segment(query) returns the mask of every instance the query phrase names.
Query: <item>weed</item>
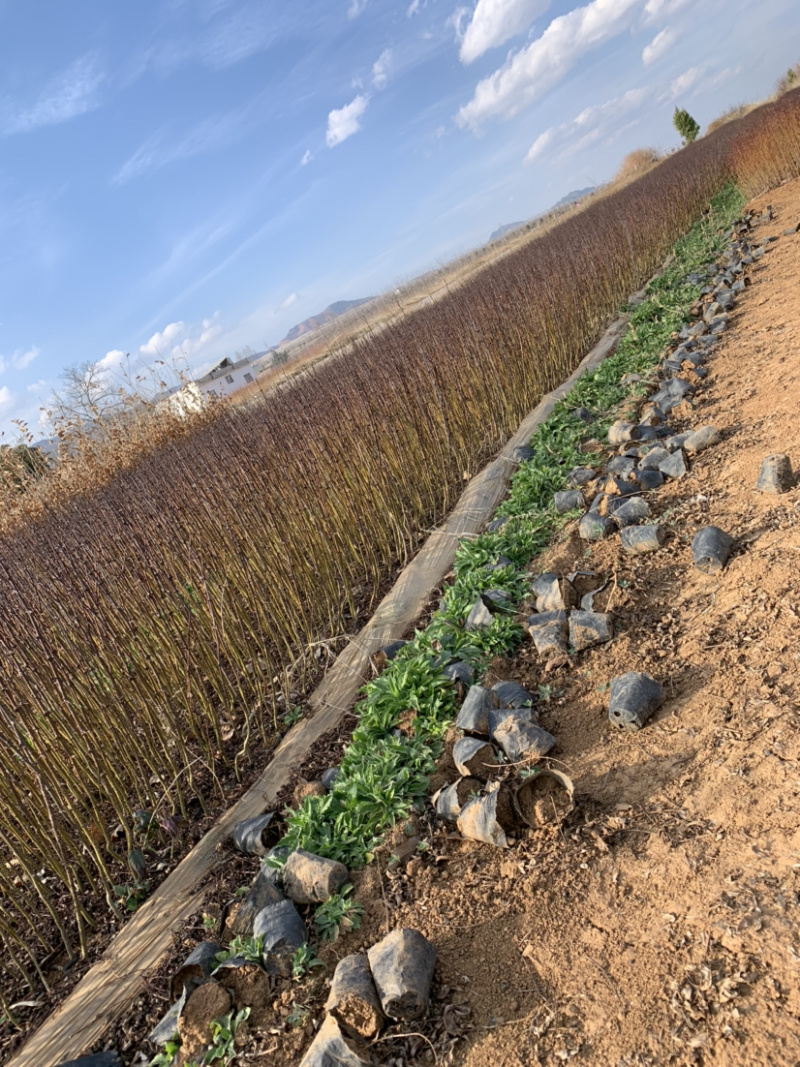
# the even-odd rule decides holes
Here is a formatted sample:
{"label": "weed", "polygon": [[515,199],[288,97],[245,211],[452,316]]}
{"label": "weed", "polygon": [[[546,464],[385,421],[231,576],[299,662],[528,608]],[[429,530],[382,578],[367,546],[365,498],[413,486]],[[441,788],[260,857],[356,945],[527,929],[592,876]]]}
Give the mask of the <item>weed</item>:
{"label": "weed", "polygon": [[176,1039],[165,1043],[163,1051],[155,1056],[149,1063],[149,1067],[171,1067],[176,1058],[181,1046],[180,1040]]}
{"label": "weed", "polygon": [[323,940],[337,941],[340,933],[356,930],[360,927],[363,913],[363,905],[351,899],[352,885],[348,885],[339,893],[334,895],[318,907],[314,916],[314,922]]}
{"label": "weed", "polygon": [[250,962],[257,963],[261,962],[263,942],[263,937],[249,937],[237,936],[232,939],[226,949],[216,954],[215,959],[219,965],[231,959],[244,959]]}
{"label": "weed", "polygon": [[147,880],[142,881],[136,880],[130,884],[118,885],[113,885],[113,891],[115,896],[123,906],[126,912],[132,913],[136,911],[141,904],[146,900],[150,893],[150,882]]}
{"label": "weed", "polygon": [[324,962],[314,955],[313,949],[308,943],[304,943],[295,952],[292,957],[292,976],[295,981],[300,981],[312,968],[324,966]]}

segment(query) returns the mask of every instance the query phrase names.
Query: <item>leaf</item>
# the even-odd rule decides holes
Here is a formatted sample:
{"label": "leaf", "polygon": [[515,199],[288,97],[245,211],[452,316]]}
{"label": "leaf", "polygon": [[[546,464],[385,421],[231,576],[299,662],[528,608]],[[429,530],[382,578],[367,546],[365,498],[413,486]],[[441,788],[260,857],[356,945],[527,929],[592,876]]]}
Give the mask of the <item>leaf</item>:
{"label": "leaf", "polygon": [[134,849],[129,852],[127,857],[128,865],[137,880],[141,880],[146,872],[147,868],[147,861],[144,854],[141,849]]}

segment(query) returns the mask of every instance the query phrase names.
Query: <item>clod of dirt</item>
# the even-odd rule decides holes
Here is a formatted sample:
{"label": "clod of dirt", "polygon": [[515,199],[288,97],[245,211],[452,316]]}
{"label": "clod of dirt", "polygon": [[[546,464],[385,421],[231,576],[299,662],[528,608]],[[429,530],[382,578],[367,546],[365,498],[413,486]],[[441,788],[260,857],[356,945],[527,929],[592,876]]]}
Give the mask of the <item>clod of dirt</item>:
{"label": "clod of dirt", "polygon": [[514,792],[514,806],[520,818],[531,828],[560,823],[572,809],[574,788],[571,779],[562,773],[548,770],[540,770],[521,781]]}
{"label": "clod of dirt", "polygon": [[187,1000],[179,1022],[179,1031],[181,1039],[181,1053],[184,1063],[190,1063],[211,1041],[210,1023],[230,1012],[233,1005],[231,994],[222,986],[214,981],[207,981],[194,990]]}
{"label": "clod of dirt", "polygon": [[389,1018],[407,1021],[422,1018],[427,1012],[436,957],[436,951],[432,943],[415,929],[396,929],[367,951],[369,963],[383,1011]]}
{"label": "clod of dirt", "polygon": [[272,982],[261,966],[248,960],[239,958],[223,962],[215,972],[214,978],[232,994],[235,1009],[251,1008],[250,1024],[258,1028],[266,1024],[272,1017]]}
{"label": "clod of dirt", "polygon": [[326,1008],[336,1019],[344,1033],[367,1040],[376,1038],[386,1022],[366,955],[354,954],[343,959],[339,962],[334,973]]}
{"label": "clod of dirt", "polygon": [[302,849],[298,849],[291,853],[286,862],[283,873],[283,883],[286,894],[293,902],[302,904],[323,903],[340,890],[348,880],[348,869],[340,862],[313,854]]}
{"label": "clod of dirt", "polygon": [[293,804],[295,808],[299,808],[307,797],[314,796],[320,797],[327,795],[327,789],[321,781],[302,781],[298,783],[293,792]]}

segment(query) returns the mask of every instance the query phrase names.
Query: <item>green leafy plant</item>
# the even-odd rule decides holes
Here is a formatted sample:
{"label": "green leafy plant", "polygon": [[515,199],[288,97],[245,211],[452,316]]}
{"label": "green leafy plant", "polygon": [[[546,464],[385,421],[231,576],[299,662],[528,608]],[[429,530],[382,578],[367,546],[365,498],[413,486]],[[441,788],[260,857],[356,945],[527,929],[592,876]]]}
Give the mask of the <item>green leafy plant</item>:
{"label": "green leafy plant", "polygon": [[310,945],[306,942],[297,949],[292,957],[292,976],[295,981],[300,981],[312,968],[324,966],[324,962],[314,955],[314,952]]}
{"label": "green leafy plant", "polygon": [[149,1063],[149,1067],[171,1067],[176,1058],[181,1046],[181,1041],[178,1039],[167,1041],[162,1052],[156,1055]]}
{"label": "green leafy plant", "polygon": [[133,883],[114,885],[113,890],[115,896],[119,901],[127,912],[131,913],[135,912],[142,903],[146,900],[150,893],[150,884],[149,880],[140,881],[136,879]]}
{"label": "green leafy plant", "polygon": [[240,1010],[235,1014],[229,1013],[222,1017],[211,1022],[210,1027],[213,1045],[203,1054],[202,1065],[208,1065],[220,1061],[227,1066],[235,1056],[235,1039],[238,1028],[249,1018],[251,1009],[247,1007]]}
{"label": "green leafy plant", "polygon": [[309,1007],[301,1003],[295,1002],[286,1020],[289,1025],[295,1028],[302,1027],[305,1023],[310,1011]]}
{"label": "green leafy plant", "polygon": [[334,895],[318,907],[314,916],[314,922],[323,940],[336,941],[341,933],[356,930],[360,927],[363,913],[363,905],[351,899],[352,885],[348,885],[339,893]]}
{"label": "green leafy plant", "polygon": [[301,706],[296,706],[286,711],[283,716],[283,721],[286,725],[291,727],[303,718],[303,711]]}
{"label": "green leafy plant", "polygon": [[263,937],[252,937],[236,936],[230,942],[228,947],[215,955],[216,963],[221,964],[232,959],[244,959],[256,963],[261,962],[263,942]]}

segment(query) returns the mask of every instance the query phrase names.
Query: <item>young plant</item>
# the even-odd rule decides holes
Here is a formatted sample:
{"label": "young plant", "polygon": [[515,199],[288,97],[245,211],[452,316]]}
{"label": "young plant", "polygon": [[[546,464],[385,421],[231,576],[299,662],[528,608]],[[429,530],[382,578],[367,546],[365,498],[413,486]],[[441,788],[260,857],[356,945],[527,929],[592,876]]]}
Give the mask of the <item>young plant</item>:
{"label": "young plant", "polygon": [[310,945],[306,942],[297,949],[292,957],[292,976],[295,981],[301,981],[312,968],[324,966],[324,962],[315,956],[313,950]]}
{"label": "young plant", "polygon": [[236,936],[230,942],[227,948],[216,954],[215,959],[219,965],[232,959],[244,959],[249,962],[260,963],[262,955],[263,937],[250,937]]}
{"label": "young plant", "polygon": [[356,930],[360,927],[363,913],[363,905],[351,899],[352,885],[346,885],[340,893],[334,895],[318,907],[314,915],[314,922],[323,940],[336,941],[341,933]]}

